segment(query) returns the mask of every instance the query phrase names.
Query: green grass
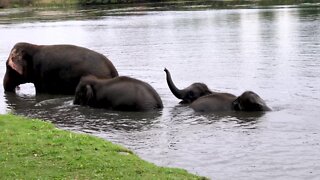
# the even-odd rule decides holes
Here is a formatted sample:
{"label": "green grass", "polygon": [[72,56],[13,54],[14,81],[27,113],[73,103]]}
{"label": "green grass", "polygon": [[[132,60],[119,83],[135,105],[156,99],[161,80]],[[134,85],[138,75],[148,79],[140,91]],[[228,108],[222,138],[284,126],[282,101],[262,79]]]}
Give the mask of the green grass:
{"label": "green grass", "polygon": [[0,115],[0,175],[1,179],[131,179],[205,179],[205,178],[190,174],[186,171],[181,169],[160,167],[141,159],[130,151],[118,145],[113,144],[102,139],[88,135],[75,133],[56,129],[53,124],[38,120],[30,119],[13,115]]}

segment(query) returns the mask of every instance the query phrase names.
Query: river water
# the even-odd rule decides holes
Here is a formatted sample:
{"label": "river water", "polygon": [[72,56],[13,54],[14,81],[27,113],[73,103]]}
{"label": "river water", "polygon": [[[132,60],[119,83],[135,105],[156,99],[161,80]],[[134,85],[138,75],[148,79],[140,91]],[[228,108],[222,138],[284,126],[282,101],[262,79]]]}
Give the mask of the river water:
{"label": "river water", "polygon": [[[92,49],[104,54],[113,62],[120,74],[140,79],[149,83],[159,92],[164,104],[164,109],[159,112],[145,113],[115,112],[72,105],[72,96],[62,96],[36,95],[32,84],[21,85],[16,94],[5,94],[0,89],[0,113],[8,112],[52,121],[60,128],[92,134],[125,146],[143,158],[158,165],[183,168],[193,173],[215,179],[320,179],[320,173],[320,49],[320,9],[318,4],[310,7],[287,6],[245,9],[212,9],[188,11],[162,11],[116,10],[104,10],[98,9],[66,11],[62,10],[49,11],[24,9],[0,10],[0,77],[5,74],[5,62],[13,45],[17,42],[23,41],[38,44],[74,44]],[[179,101],[171,93],[165,81],[164,66],[171,71],[173,79],[180,88],[185,87],[194,82],[205,82],[212,90],[232,93],[238,95],[247,90],[256,91],[274,111],[263,113],[224,113],[206,114],[196,113],[187,106],[178,105]]]}

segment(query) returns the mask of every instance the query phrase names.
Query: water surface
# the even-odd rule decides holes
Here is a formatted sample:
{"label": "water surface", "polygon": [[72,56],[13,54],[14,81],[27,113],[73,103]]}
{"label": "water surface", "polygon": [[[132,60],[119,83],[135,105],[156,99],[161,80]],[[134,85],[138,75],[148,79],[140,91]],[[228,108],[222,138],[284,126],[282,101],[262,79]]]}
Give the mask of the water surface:
{"label": "water surface", "polygon": [[[148,82],[159,92],[165,107],[162,111],[146,113],[115,112],[72,105],[72,96],[35,96],[33,84],[22,85],[17,94],[5,94],[0,90],[0,113],[10,112],[51,121],[60,128],[89,133],[126,146],[143,158],[158,165],[184,168],[191,172],[214,179],[318,179],[320,175],[320,117],[320,10],[318,6],[302,7],[281,6],[267,9],[231,9],[187,11],[137,11],[119,14],[100,14],[95,10],[81,10],[53,12],[47,11],[10,10],[0,13],[0,32],[1,36],[0,47],[0,77],[5,74],[5,62],[12,47],[17,42],[23,41],[39,44],[74,44],[92,49],[104,54],[113,62],[121,75],[127,75]],[[164,67],[169,69],[178,87],[185,87],[194,82],[204,82],[213,90],[239,95],[246,90],[253,90],[262,97],[274,111],[265,113],[226,113],[204,114],[193,112],[189,107],[179,105],[177,100],[171,93],[166,85]],[[46,14],[51,18],[44,18]]]}

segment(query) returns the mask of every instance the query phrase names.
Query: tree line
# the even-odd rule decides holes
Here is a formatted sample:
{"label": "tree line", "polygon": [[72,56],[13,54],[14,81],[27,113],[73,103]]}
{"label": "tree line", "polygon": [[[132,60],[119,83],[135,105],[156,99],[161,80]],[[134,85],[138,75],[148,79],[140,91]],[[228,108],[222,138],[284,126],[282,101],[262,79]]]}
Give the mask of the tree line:
{"label": "tree line", "polygon": [[119,4],[143,3],[169,2],[184,2],[181,4],[196,3],[204,4],[208,5],[213,4],[211,5],[222,4],[233,5],[240,4],[238,5],[251,4],[264,6],[273,5],[288,5],[306,3],[318,3],[320,0],[0,0],[0,8],[13,7],[36,6],[59,6],[78,5],[85,6],[96,5]]}

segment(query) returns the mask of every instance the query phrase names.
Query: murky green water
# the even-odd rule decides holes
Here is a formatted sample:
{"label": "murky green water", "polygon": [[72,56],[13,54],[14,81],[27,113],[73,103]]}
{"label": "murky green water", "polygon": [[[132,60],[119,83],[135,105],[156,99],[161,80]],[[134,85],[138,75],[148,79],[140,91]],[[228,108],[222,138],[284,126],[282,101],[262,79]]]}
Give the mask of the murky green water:
{"label": "murky green water", "polygon": [[[314,5],[309,7],[288,6],[246,9],[218,9],[190,11],[140,11],[91,9],[67,11],[39,11],[24,9],[0,10],[0,76],[3,77],[5,70],[5,62],[12,47],[17,42],[24,41],[39,44],[74,44],[87,47],[102,53],[112,60],[121,75],[128,75],[148,82],[159,92],[165,107],[162,111],[154,113],[131,113],[115,112],[72,106],[72,96],[34,96],[34,87],[30,84],[22,86],[17,95],[0,93],[0,109],[2,113],[9,112],[50,120],[62,128],[90,133],[123,145],[131,149],[143,158],[159,165],[184,168],[191,172],[217,179],[316,179],[320,177],[320,119],[320,6]],[[247,90],[253,90],[261,96],[274,111],[265,113],[233,113],[201,114],[193,112],[190,108],[178,105],[178,101],[171,93],[166,85],[164,67],[170,69],[174,80],[179,87],[184,87],[194,82],[205,82],[212,90],[229,92],[238,95]]]}

